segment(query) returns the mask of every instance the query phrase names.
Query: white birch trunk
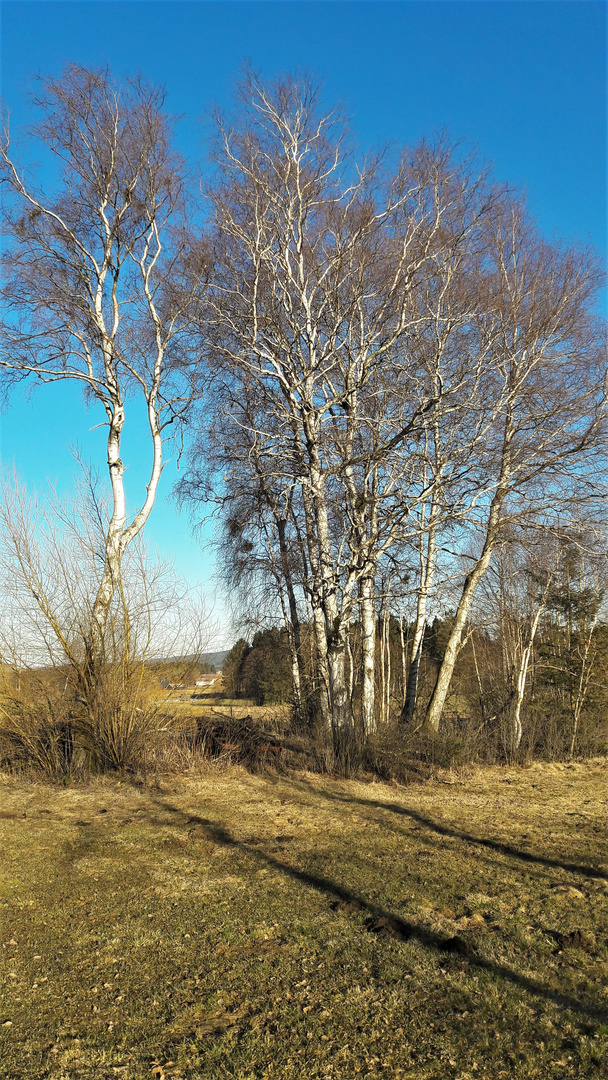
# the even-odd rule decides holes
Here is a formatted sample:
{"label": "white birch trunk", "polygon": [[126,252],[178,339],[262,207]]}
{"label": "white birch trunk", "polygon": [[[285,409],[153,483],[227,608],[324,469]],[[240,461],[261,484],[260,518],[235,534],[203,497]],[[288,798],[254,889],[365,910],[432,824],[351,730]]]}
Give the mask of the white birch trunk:
{"label": "white birch trunk", "polygon": [[315,659],[316,679],[319,695],[319,708],[322,726],[326,736],[331,738],[332,730],[330,683],[326,626],[322,602],[322,585],[318,550],[315,533],[315,521],[311,495],[309,489],[303,484],[302,489],[302,498],[305,518],[306,544],[311,574],[310,604],[312,615],[312,624],[315,646]]}
{"label": "white birch trunk", "polygon": [[513,397],[509,398],[506,411],[501,457],[500,472],[495,493],[490,505],[482,554],[473,568],[466,577],[457,610],[455,619],[438,676],[425,717],[425,728],[438,733],[442,715],[471,606],[477,586],[487,571],[499,536],[502,508],[506,497],[511,476],[511,451],[514,432],[513,419]]}
{"label": "white birch trunk", "polygon": [[117,403],[113,410],[107,442],[107,459],[112,495],[112,514],[108,527],[105,540],[104,565],[102,577],[93,603],[92,612],[91,639],[87,644],[88,658],[87,656],[88,677],[93,676],[93,670],[103,657],[105,632],[112,601],[120,576],[121,556],[121,544],[126,518],[126,503],[124,487],[124,468],[120,455],[120,441],[125,418],[124,409]]}
{"label": "white birch trunk", "polygon": [[348,682],[349,698],[351,713],[352,715],[353,707],[354,681],[354,660],[351,643],[350,628],[346,636],[346,641],[348,661]]}
{"label": "white birch trunk", "polygon": [[374,577],[366,577],[361,580],[359,602],[362,642],[362,719],[363,729],[366,736],[372,735],[376,729],[375,698],[375,666],[376,632],[374,602]]}
{"label": "white birch trunk", "polygon": [[331,718],[335,744],[342,746],[350,725],[345,665],[345,644],[344,623],[348,613],[343,602],[341,612],[338,607],[336,574],[333,563],[332,548],[322,472],[316,460],[316,448],[312,450],[313,463],[310,470],[312,497],[319,554],[318,562],[327,646],[327,661],[329,676],[329,690]]}
{"label": "white birch trunk", "polygon": [[407,667],[406,644],[403,626],[403,616],[401,613],[399,617],[400,639],[401,667],[401,699],[402,711],[404,707],[406,699],[407,675]]}
{"label": "white birch trunk", "polygon": [[498,537],[498,529],[504,493],[501,489],[495,496],[490,511],[484,547],[480,557],[466,578],[459,602],[453,627],[449,637],[445,653],[425,718],[425,726],[435,732],[439,731],[440,722],[463,637],[471,606],[477,586],[484,576],[489,566]]}
{"label": "white birch trunk", "polygon": [[430,516],[431,520],[426,540],[423,532],[420,539],[420,566],[421,576],[417,602],[416,620],[413,638],[402,719],[406,722],[410,722],[414,715],[417,700],[419,676],[426,624],[428,601],[434,580],[436,557],[436,526],[435,521],[436,499],[433,498]]}
{"label": "white birch trunk", "polygon": [[573,725],[572,736],[569,751],[569,756],[573,757],[580,721],[582,710],[587,693],[592,670],[592,660],[589,664],[589,655],[593,639],[593,635],[597,624],[597,613],[594,618],[585,643],[584,653],[582,657],[581,665],[581,669],[573,711]]}
{"label": "white birch trunk", "polygon": [[391,662],[390,639],[390,612],[387,607],[385,614],[385,637],[386,659],[385,709],[385,714],[384,719],[386,724],[390,719],[391,674]]}
{"label": "white birch trunk", "polygon": [[426,623],[426,610],[427,598],[421,591],[418,596],[417,615],[413,638],[408,675],[406,684],[405,699],[402,717],[408,723],[413,717],[416,704],[419,673]]}
{"label": "white birch trunk", "polygon": [[534,642],[540,619],[545,606],[545,602],[551,580],[549,576],[542,600],[531,624],[527,643],[523,649],[516,681],[514,699],[512,709],[511,731],[512,749],[517,750],[520,746],[523,733],[521,718],[521,710],[524,697],[528,671],[533,650]]}

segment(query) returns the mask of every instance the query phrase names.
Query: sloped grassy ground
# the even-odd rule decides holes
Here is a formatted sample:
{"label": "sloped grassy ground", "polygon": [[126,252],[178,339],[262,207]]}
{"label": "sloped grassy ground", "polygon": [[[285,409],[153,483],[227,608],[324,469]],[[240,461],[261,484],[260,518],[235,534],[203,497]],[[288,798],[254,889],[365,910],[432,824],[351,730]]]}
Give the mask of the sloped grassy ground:
{"label": "sloped grassy ground", "polygon": [[211,1080],[222,1077],[348,1080],[359,1077],[464,1078],[608,1077],[608,768],[604,762],[574,766],[474,772],[467,779],[402,788],[313,777],[251,776],[238,769],[140,788],[108,780],[73,789],[0,781],[1,928],[0,1071],[1,1078]]}

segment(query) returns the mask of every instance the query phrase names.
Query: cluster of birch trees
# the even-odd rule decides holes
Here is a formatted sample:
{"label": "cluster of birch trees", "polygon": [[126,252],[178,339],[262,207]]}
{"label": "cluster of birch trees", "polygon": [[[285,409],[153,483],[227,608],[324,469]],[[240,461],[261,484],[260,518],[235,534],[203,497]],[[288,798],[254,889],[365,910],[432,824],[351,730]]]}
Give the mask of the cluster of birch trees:
{"label": "cluster of birch trees", "polygon": [[[544,241],[517,195],[496,185],[478,164],[441,140],[409,149],[394,159],[353,160],[338,116],[321,113],[312,88],[290,81],[268,86],[251,77],[235,126],[219,119],[215,180],[209,191],[214,216],[206,238],[216,254],[215,280],[202,305],[201,342],[213,380],[202,437],[194,446],[183,496],[217,498],[222,529],[221,548],[227,582],[260,603],[274,594],[291,639],[294,701],[303,695],[302,623],[311,627],[314,640],[314,687],[319,713],[337,748],[357,724],[370,737],[387,707],[376,699],[379,612],[414,610],[403,717],[410,720],[416,711],[419,662],[430,605],[438,600],[456,612],[424,718],[427,727],[438,730],[458,655],[466,638],[475,593],[510,532],[563,529],[563,519],[594,506],[599,493],[598,470],[605,461],[605,351],[591,311],[601,272],[591,252]],[[353,665],[360,685],[360,716],[353,716]],[[352,653],[350,628],[355,621],[360,632],[356,658]]]}
{"label": "cluster of birch trees", "polygon": [[[290,648],[294,704],[313,711],[337,755],[355,732],[369,739],[392,704],[377,694],[379,615],[392,612],[409,624],[401,717],[438,731],[459,653],[468,639],[481,584],[515,536],[556,536],[595,526],[606,456],[606,356],[601,324],[593,312],[602,269],[591,250],[544,240],[521,199],[445,138],[376,156],[360,156],[339,113],[324,111],[316,86],[305,80],[244,78],[234,117],[216,116],[212,163],[197,211],[186,167],[173,150],[162,94],[138,79],[118,88],[108,74],[73,67],[43,89],[38,133],[59,161],[63,178],[53,198],[37,192],[14,162],[7,139],[2,151],[6,189],[5,332],[0,364],[8,378],[77,379],[105,416],[112,509],[105,528],[99,582],[86,639],[88,679],[94,679],[112,599],[120,585],[121,559],[152,511],[162,467],[163,438],[173,428],[186,433],[188,468],[179,493],[197,516],[216,510],[224,581],[244,602],[286,627]],[[128,517],[120,445],[130,401],[138,394],[146,407],[151,447],[150,479],[137,511]],[[418,672],[428,617],[447,608],[454,612],[434,686],[420,709]]]}

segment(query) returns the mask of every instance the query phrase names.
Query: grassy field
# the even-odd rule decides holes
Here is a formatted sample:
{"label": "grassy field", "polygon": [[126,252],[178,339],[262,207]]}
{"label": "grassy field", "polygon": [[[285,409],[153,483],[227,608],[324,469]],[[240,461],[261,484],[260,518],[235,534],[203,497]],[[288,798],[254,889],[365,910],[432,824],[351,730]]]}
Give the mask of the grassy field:
{"label": "grassy field", "polygon": [[0,1078],[92,1078],[350,1080],[354,1078],[552,1078],[608,1076],[608,836],[606,828],[607,765],[593,764],[476,771],[465,779],[407,787],[330,780],[316,776],[252,776],[237,768],[141,787],[109,780],[66,789],[5,779],[0,782],[2,984],[0,1002]]}

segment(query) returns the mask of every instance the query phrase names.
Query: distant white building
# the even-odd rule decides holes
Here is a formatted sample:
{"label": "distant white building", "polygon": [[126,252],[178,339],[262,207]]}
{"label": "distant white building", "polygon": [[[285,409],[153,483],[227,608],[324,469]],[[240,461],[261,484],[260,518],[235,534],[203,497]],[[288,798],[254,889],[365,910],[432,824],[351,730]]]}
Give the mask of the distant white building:
{"label": "distant white building", "polygon": [[206,674],[199,677],[196,681],[196,687],[205,687],[213,685],[217,681],[221,678],[221,674]]}

